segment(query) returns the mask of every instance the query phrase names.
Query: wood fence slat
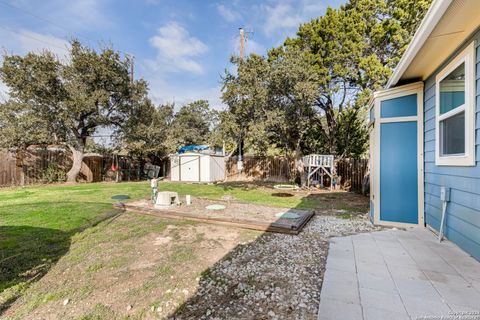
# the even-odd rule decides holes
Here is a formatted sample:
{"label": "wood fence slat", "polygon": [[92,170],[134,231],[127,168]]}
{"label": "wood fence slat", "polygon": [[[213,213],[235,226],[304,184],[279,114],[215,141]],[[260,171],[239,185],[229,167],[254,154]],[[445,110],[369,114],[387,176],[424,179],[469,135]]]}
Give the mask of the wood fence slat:
{"label": "wood fence slat", "polygon": [[342,159],[337,161],[337,175],[339,179],[341,186],[351,191],[362,192],[365,177],[369,176],[368,175],[368,171],[369,159]]}

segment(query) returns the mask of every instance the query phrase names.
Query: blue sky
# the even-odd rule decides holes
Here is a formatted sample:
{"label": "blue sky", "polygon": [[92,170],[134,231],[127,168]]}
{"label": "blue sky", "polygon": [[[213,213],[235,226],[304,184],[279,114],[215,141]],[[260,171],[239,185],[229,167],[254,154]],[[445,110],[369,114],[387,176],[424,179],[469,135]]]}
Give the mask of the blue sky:
{"label": "blue sky", "polygon": [[[220,93],[220,76],[226,68],[230,68],[229,57],[238,51],[238,28],[243,27],[249,33],[245,51],[264,55],[268,49],[282,43],[286,36],[295,34],[299,24],[324,13],[327,6],[339,7],[343,0],[310,0],[244,1],[160,0],[116,1],[110,0],[78,0],[74,1],[56,0],[0,0],[0,47],[2,51],[19,54],[48,48],[60,56],[66,56],[67,40],[74,36],[91,46],[98,47],[100,43],[111,44],[115,50],[135,55],[136,76],[145,78],[150,83],[150,96],[156,103],[175,102],[177,106],[198,99],[208,99],[214,107],[221,108]],[[0,82],[0,94],[6,87]]]}

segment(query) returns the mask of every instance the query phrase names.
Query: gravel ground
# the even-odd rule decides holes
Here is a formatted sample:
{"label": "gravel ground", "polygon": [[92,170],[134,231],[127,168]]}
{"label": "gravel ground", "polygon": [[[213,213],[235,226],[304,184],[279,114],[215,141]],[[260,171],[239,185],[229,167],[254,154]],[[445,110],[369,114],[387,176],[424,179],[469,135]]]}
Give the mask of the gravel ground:
{"label": "gravel ground", "polygon": [[355,233],[372,231],[376,229],[364,216],[347,219],[343,219],[332,216],[315,216],[299,235],[291,235],[267,233],[262,235],[252,242],[238,246],[224,258],[204,273],[200,280],[198,291],[169,319],[316,319],[323,276],[328,248],[328,238]]}

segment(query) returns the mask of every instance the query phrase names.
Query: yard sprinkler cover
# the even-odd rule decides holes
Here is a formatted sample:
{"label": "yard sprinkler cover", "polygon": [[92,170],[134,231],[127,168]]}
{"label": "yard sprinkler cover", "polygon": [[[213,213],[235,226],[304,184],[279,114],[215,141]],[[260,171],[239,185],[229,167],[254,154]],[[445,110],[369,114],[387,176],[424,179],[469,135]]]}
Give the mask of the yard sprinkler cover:
{"label": "yard sprinkler cover", "polygon": [[213,210],[218,211],[226,209],[226,206],[225,205],[217,204],[211,204],[213,205],[209,205],[205,207],[208,210]]}
{"label": "yard sprinkler cover", "polygon": [[111,199],[116,200],[123,200],[130,199],[129,195],[123,195],[119,194],[121,195],[115,195],[111,197]]}

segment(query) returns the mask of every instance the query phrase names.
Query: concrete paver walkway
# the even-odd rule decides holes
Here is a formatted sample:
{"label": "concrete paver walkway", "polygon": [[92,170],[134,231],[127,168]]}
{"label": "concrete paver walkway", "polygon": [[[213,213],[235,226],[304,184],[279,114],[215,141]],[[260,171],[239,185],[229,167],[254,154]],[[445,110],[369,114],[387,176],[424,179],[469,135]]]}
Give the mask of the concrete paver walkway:
{"label": "concrete paver walkway", "polygon": [[402,319],[420,319],[426,316],[431,316],[425,319],[439,319],[432,316],[445,316],[465,312],[464,319],[480,319],[480,263],[450,242],[445,240],[440,244],[435,236],[426,229],[411,229],[406,231],[400,230],[388,230],[336,238],[331,241],[322,288],[318,320],[335,319],[385,319],[389,320]]}

